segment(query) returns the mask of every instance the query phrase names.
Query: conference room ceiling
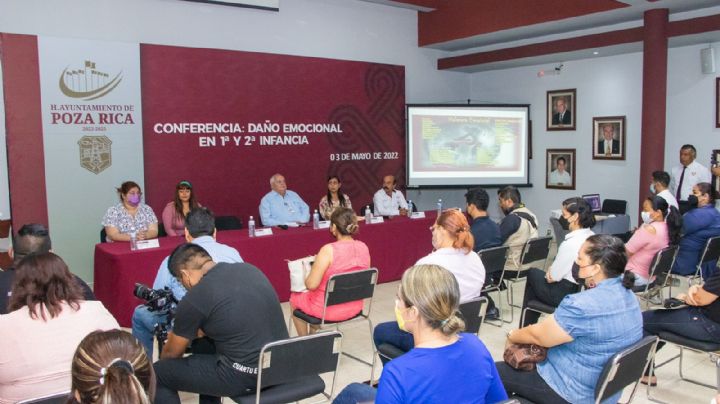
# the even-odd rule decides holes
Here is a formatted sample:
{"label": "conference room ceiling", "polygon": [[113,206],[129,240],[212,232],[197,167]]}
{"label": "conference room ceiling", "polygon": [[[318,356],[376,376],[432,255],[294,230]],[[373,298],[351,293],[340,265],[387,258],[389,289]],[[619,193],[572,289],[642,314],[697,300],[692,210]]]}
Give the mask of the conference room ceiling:
{"label": "conference room ceiling", "polygon": [[[418,10],[418,46],[440,50],[448,52],[448,60],[439,59],[439,69],[473,72],[547,63],[561,63],[565,61],[642,51],[642,41],[625,42],[621,40],[613,44],[598,42],[604,46],[594,46],[592,41],[588,41],[588,47],[575,46],[570,49],[542,49],[529,52],[512,52],[537,45],[606,33],[643,27],[643,14],[650,9],[668,8],[671,21],[707,16],[720,16],[720,0],[439,0],[360,0],[370,2]],[[719,18],[706,24],[705,31],[671,37],[669,43],[671,47],[720,41],[720,23]],[[489,55],[494,57],[461,58],[465,55]],[[508,58],[500,54],[515,55]]]}

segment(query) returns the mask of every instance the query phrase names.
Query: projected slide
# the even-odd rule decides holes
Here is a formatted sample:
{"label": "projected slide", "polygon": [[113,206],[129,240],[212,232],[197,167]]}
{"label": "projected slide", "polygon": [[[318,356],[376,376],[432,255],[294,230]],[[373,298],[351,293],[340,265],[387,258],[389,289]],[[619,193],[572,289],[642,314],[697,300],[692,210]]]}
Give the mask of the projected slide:
{"label": "projected slide", "polygon": [[479,105],[437,106],[409,105],[408,110],[408,128],[407,133],[409,186],[484,185],[507,184],[526,184],[528,176],[527,165],[527,140],[528,106],[493,106]]}

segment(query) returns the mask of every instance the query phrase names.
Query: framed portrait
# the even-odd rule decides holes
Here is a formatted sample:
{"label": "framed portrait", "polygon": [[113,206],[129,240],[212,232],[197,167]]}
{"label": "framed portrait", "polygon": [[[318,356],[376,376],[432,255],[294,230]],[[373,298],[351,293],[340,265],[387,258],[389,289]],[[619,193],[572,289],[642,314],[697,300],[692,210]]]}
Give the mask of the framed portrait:
{"label": "framed portrait", "polygon": [[576,130],[576,89],[567,89],[563,90],[547,91],[547,131],[572,130]]}
{"label": "framed portrait", "polygon": [[560,189],[575,190],[575,165],[576,149],[546,149],[546,188],[555,189]]}
{"label": "framed portrait", "polygon": [[720,77],[719,77],[717,78],[716,79],[716,128],[720,128]]}
{"label": "framed portrait", "polygon": [[625,160],[626,130],[626,116],[613,116],[611,117],[593,117],[593,124],[592,149],[592,158],[600,160]]}

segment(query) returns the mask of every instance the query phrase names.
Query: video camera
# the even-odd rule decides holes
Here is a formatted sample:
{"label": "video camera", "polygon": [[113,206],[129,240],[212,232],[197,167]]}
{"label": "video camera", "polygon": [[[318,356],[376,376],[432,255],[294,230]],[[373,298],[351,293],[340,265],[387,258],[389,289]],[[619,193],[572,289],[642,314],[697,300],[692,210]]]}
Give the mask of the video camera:
{"label": "video camera", "polygon": [[173,321],[175,310],[175,306],[178,302],[170,288],[166,287],[163,289],[152,289],[145,285],[136,282],[133,295],[145,301],[144,305],[149,311],[154,312],[167,313],[166,321],[161,324],[155,324],[154,330],[154,334],[158,342],[159,349],[161,351],[167,339],[169,329]]}

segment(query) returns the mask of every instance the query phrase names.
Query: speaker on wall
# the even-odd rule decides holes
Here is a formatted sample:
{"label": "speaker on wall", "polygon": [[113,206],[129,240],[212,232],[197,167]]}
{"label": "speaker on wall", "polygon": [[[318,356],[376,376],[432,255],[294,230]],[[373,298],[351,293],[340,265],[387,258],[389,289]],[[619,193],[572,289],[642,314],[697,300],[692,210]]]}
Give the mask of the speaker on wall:
{"label": "speaker on wall", "polygon": [[700,55],[701,57],[701,69],[703,74],[711,74],[715,73],[715,57],[714,50],[711,46],[707,48],[701,49]]}

